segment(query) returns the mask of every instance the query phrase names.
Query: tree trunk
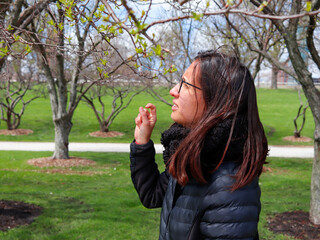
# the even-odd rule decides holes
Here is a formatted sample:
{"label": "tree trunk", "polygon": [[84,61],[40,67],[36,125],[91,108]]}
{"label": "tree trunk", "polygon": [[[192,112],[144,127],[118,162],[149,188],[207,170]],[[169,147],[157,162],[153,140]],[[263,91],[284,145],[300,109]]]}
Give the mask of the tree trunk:
{"label": "tree trunk", "polygon": [[301,136],[300,132],[299,131],[295,131],[294,134],[295,139],[296,138],[300,138]]}
{"label": "tree trunk", "polygon": [[[312,112],[315,124],[314,139],[314,155],[312,171],[311,182],[311,188],[310,211],[310,220],[313,224],[320,225],[320,103],[320,93],[314,85],[315,84],[306,84],[305,85],[306,81],[299,81],[303,84],[302,86],[305,94],[308,100],[310,108]],[[309,83],[311,80],[311,73],[309,77]],[[307,80],[302,78],[300,79]]]}
{"label": "tree trunk", "polygon": [[9,110],[7,110],[7,120],[6,118],[7,128],[8,130],[12,130],[11,119],[11,111]]}
{"label": "tree trunk", "polygon": [[320,122],[317,122],[316,125],[314,136],[315,139],[314,144],[314,158],[312,170],[311,183],[311,191],[310,212],[310,221],[315,224],[320,225],[320,172]]}
{"label": "tree trunk", "polygon": [[100,131],[103,132],[109,132],[109,128],[108,124],[107,124],[104,122],[103,121],[100,125]]}
{"label": "tree trunk", "polygon": [[306,71],[300,71],[296,65],[297,69],[296,71],[300,76],[299,81],[302,85],[304,93],[308,100],[309,105],[313,115],[315,125],[314,138],[314,155],[312,171],[311,184],[311,188],[310,211],[310,220],[313,224],[320,225],[320,93],[319,91],[312,82],[311,74]]}
{"label": "tree trunk", "polygon": [[272,65],[272,72],[271,85],[271,89],[277,89],[277,84],[278,72],[279,72],[278,68],[274,65]]}
{"label": "tree trunk", "polygon": [[69,135],[72,125],[72,124],[69,118],[65,117],[54,121],[55,131],[55,148],[53,156],[53,159],[68,159],[69,157],[69,152],[68,148],[69,142]]}

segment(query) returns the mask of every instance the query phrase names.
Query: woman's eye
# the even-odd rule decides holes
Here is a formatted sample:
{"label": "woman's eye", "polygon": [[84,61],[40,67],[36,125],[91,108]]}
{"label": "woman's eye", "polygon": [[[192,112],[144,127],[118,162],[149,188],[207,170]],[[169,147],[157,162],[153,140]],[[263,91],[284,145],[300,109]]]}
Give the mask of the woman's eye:
{"label": "woman's eye", "polygon": [[182,85],[187,88],[189,88],[189,85],[185,83]]}

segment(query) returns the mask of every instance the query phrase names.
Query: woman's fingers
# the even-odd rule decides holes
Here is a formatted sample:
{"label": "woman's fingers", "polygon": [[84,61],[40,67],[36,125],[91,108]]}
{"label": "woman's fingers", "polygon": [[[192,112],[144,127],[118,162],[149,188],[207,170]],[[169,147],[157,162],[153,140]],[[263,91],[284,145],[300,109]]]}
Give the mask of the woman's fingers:
{"label": "woman's fingers", "polygon": [[145,108],[141,107],[139,107],[139,112],[135,120],[136,126],[134,136],[135,134],[135,138],[138,143],[143,144],[147,143],[150,139],[152,132],[156,122],[156,107],[152,104],[148,103]]}
{"label": "woman's fingers", "polygon": [[142,122],[147,122],[148,121],[148,117],[146,112],[149,112],[142,107],[140,107],[139,110],[139,114],[141,117]]}
{"label": "woman's fingers", "polygon": [[151,113],[151,114],[155,115],[156,113],[156,106],[150,103],[148,103],[145,107],[149,109],[150,109]]}
{"label": "woman's fingers", "polygon": [[148,111],[148,117],[151,121],[155,123],[157,119],[156,110],[156,106],[150,103],[148,103],[145,107],[148,109],[150,109],[150,114]]}
{"label": "woman's fingers", "polygon": [[135,119],[135,124],[139,126],[141,123],[141,117],[140,112],[137,117]]}

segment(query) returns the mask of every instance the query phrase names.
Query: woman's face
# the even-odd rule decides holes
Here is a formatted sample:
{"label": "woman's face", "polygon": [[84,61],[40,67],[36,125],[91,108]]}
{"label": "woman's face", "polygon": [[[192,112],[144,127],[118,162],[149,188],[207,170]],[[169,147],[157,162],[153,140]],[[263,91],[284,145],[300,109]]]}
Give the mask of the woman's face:
{"label": "woman's face", "polygon": [[[192,127],[192,124],[197,122],[203,114],[205,106],[205,102],[203,98],[202,90],[198,89],[200,85],[197,80],[194,79],[194,75],[196,77],[199,66],[194,69],[196,62],[193,62],[185,72],[182,77],[182,78],[186,83],[182,83],[182,86],[179,93],[180,82],[170,90],[170,95],[174,97],[173,102],[171,117],[174,121],[184,126],[188,127]],[[186,84],[188,83],[194,85],[194,86]]]}

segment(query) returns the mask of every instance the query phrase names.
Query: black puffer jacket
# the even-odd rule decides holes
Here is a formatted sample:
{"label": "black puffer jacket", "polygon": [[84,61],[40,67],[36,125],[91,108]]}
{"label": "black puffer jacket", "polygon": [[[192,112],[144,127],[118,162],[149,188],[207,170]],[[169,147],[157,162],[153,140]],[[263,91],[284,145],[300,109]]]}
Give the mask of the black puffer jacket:
{"label": "black puffer jacket", "polygon": [[[240,189],[233,192],[229,191],[229,187],[234,183],[234,177],[241,158],[237,157],[233,160],[234,156],[241,156],[241,151],[243,144],[243,137],[246,131],[239,128],[235,133],[226,158],[217,171],[207,177],[208,184],[199,184],[192,178],[185,187],[181,187],[170,175],[167,171],[160,174],[157,165],[154,160],[155,151],[152,140],[143,145],[131,144],[131,151],[130,155],[132,180],[142,202],[145,207],[149,208],[162,207],[160,226],[160,234],[159,239],[164,240],[209,239],[242,239],[249,240],[258,239],[258,235],[257,228],[260,210],[260,190],[257,178],[250,184]],[[217,160],[210,157],[213,156],[219,160],[219,156],[217,147],[221,148],[220,144],[226,141],[228,135],[226,134],[230,128],[230,122],[227,122],[210,131],[206,140],[205,147],[201,157],[205,167],[214,165]],[[164,155],[165,163],[180,141],[189,132],[179,126],[175,125],[168,131],[163,134],[162,142],[165,148]],[[216,141],[218,137],[222,141]]]}

